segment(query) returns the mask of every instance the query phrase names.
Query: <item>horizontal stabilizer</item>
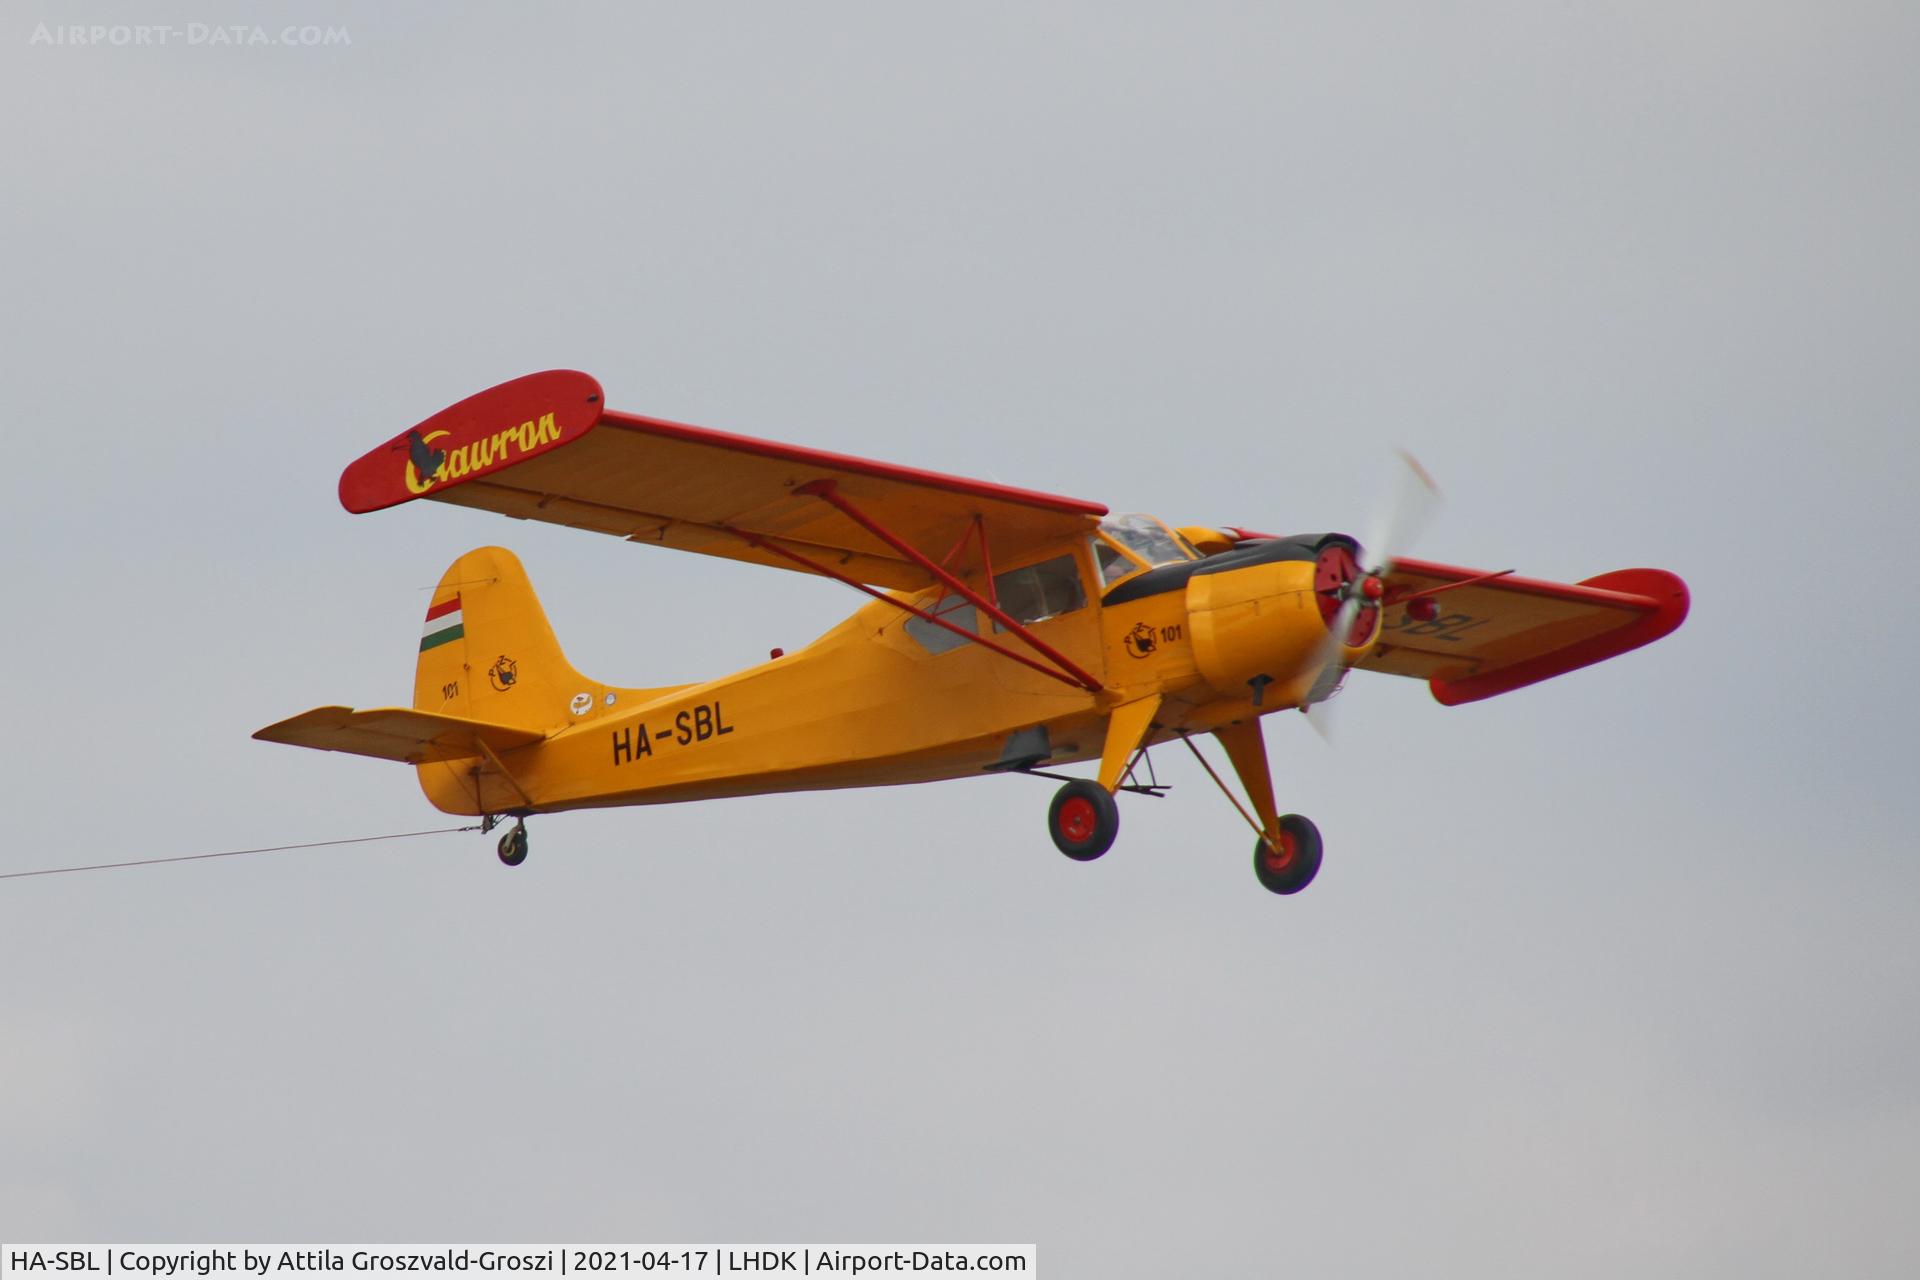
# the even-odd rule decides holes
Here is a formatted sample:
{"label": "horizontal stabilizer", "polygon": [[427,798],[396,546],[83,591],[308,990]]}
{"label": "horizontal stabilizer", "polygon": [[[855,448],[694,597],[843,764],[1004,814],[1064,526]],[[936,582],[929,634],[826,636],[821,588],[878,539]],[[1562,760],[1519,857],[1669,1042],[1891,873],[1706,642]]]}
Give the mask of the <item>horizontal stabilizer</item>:
{"label": "horizontal stabilizer", "polygon": [[349,707],[331,706],[314,709],[262,729],[251,735],[256,739],[416,764],[481,756],[484,749],[499,753],[543,741],[544,733],[464,718],[394,707],[356,711]]}

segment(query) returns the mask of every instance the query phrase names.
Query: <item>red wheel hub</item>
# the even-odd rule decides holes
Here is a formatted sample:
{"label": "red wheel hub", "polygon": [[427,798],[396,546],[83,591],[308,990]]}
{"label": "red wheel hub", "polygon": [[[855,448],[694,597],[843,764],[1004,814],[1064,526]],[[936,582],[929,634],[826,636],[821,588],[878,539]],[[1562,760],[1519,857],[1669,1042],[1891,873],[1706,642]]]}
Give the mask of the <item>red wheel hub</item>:
{"label": "red wheel hub", "polygon": [[1070,842],[1078,843],[1089,839],[1095,832],[1098,821],[1098,815],[1092,802],[1085,797],[1076,795],[1068,798],[1060,807],[1057,818],[1058,827],[1062,836]]}
{"label": "red wheel hub", "polygon": [[1285,873],[1291,865],[1297,855],[1298,843],[1293,833],[1283,828],[1279,834],[1277,850],[1270,842],[1263,856],[1266,869],[1275,875]]}

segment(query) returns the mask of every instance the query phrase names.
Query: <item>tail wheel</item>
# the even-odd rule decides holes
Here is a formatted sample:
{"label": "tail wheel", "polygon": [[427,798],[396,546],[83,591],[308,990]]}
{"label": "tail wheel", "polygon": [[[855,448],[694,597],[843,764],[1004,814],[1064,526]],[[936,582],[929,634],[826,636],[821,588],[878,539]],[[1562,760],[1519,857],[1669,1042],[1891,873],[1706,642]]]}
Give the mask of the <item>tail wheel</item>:
{"label": "tail wheel", "polygon": [[1280,816],[1279,848],[1275,848],[1262,836],[1255,845],[1253,860],[1255,873],[1263,887],[1274,894],[1289,895],[1304,889],[1316,876],[1322,861],[1322,840],[1317,828],[1309,819],[1297,814]]}
{"label": "tail wheel", "polygon": [[516,822],[514,826],[500,838],[497,847],[498,857],[503,864],[511,867],[521,865],[527,857],[529,844],[527,831],[523,822]]}
{"label": "tail wheel", "polygon": [[1085,779],[1074,779],[1065,784],[1055,795],[1049,811],[1049,830],[1058,850],[1075,861],[1092,861],[1109,850],[1117,834],[1119,820],[1118,809],[1112,794],[1095,782]]}

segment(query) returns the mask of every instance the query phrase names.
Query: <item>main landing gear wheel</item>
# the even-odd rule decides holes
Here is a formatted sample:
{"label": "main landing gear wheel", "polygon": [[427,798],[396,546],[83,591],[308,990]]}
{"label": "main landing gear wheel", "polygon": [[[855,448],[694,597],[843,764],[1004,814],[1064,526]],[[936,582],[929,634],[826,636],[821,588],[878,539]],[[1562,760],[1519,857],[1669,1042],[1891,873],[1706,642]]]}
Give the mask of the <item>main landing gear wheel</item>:
{"label": "main landing gear wheel", "polygon": [[1049,811],[1049,830],[1056,845],[1063,854],[1077,861],[1092,861],[1107,852],[1117,835],[1119,816],[1113,795],[1095,782],[1087,779],[1075,779],[1066,783],[1055,795]]}
{"label": "main landing gear wheel", "polygon": [[529,844],[527,831],[523,820],[517,820],[514,826],[500,838],[497,847],[498,857],[503,864],[512,867],[523,863],[527,857]]}
{"label": "main landing gear wheel", "polygon": [[1311,883],[1320,868],[1323,848],[1320,834],[1311,820],[1296,814],[1280,816],[1280,849],[1273,849],[1263,836],[1256,843],[1253,859],[1254,870],[1262,886],[1272,893],[1286,895],[1297,893]]}

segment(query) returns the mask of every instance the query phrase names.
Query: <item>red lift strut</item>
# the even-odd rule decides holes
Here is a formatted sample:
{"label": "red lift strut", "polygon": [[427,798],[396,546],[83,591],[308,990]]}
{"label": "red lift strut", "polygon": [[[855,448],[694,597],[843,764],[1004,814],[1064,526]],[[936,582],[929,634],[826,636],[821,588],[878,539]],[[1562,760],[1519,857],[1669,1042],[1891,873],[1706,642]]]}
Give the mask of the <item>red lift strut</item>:
{"label": "red lift strut", "polygon": [[[845,573],[759,535],[735,529],[728,530],[755,547],[772,552],[824,576],[837,580],[1061,682],[1098,694],[1103,688],[1102,683],[999,608],[996,601],[985,597],[841,496],[832,480],[819,480],[797,487],[796,493],[820,497],[940,582],[943,586],[981,611],[1047,661],[1042,663],[899,599],[872,588]],[[977,515],[974,524],[948,554],[949,561],[977,531],[989,591],[993,590],[984,524]]]}

